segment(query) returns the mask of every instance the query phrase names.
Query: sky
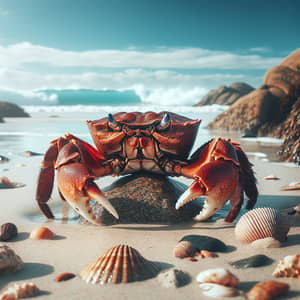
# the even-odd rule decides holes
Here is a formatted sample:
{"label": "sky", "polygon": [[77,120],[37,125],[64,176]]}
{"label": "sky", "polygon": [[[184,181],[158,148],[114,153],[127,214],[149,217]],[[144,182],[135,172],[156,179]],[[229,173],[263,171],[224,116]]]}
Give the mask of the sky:
{"label": "sky", "polygon": [[18,101],[22,104],[41,103],[48,104],[56,101],[55,95],[43,94],[44,89],[107,89],[122,90],[133,89],[146,103],[161,103],[172,105],[196,103],[211,89],[241,81],[256,87],[261,86],[264,73],[270,68],[280,63],[284,57],[300,47],[300,1],[296,0],[249,1],[241,0],[130,0],[71,0],[0,0],[0,97]]}

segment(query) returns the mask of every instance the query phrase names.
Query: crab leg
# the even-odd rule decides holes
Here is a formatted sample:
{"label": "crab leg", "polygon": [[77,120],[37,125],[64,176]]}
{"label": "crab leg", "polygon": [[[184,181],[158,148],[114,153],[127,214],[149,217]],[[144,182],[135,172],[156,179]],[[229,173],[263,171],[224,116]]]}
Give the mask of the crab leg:
{"label": "crab leg", "polygon": [[40,208],[47,218],[55,218],[47,203],[52,193],[54,177],[54,170],[57,169],[57,179],[59,192],[63,199],[67,201],[78,213],[91,222],[95,224],[99,224],[91,208],[91,200],[95,200],[111,213],[114,217],[118,218],[118,214],[114,208],[106,198],[94,182],[95,176],[103,176],[112,173],[110,165],[103,165],[104,157],[95,149],[87,143],[71,135],[66,135],[66,138],[61,138],[54,140],[45,155],[40,173],[39,178],[36,196],[37,201]]}
{"label": "crab leg", "polygon": [[255,205],[258,194],[256,186],[256,181],[253,173],[252,166],[245,154],[237,144],[233,143],[229,140],[225,140],[220,138],[216,138],[202,146],[192,157],[189,165],[182,168],[181,172],[185,177],[194,178],[194,181],[185,193],[181,195],[176,204],[176,210],[185,204],[201,196],[205,198],[204,206],[200,213],[194,219],[201,221],[205,220],[212,216],[215,212],[222,208],[229,199],[232,207],[224,221],[232,222],[239,212],[243,202],[243,192],[245,192],[249,198],[247,208],[250,209]]}
{"label": "crab leg", "polygon": [[214,161],[203,165],[194,177],[195,181],[191,185],[180,197],[177,201],[176,205],[176,209],[178,209],[185,204],[199,197],[204,196],[205,200],[204,205],[201,211],[194,219],[198,221],[202,221],[207,219],[224,206],[227,201],[231,198],[233,194],[238,193],[238,195],[240,190],[239,183],[239,179],[238,168],[230,162],[224,161]]}
{"label": "crab leg", "polygon": [[98,187],[93,181],[96,177],[89,175],[86,167],[81,163],[70,163],[72,164],[65,165],[59,168],[58,173],[58,184],[60,191],[64,197],[73,208],[83,217],[92,223],[99,224],[95,216],[92,211],[91,200],[95,200],[111,213],[115,218],[119,218],[118,214],[114,208],[106,198]]}

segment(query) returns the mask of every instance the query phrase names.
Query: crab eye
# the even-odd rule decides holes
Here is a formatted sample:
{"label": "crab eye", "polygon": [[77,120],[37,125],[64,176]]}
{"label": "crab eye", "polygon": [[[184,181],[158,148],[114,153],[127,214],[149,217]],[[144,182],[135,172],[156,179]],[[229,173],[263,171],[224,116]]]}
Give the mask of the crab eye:
{"label": "crab eye", "polygon": [[165,113],[163,117],[158,126],[158,129],[162,130],[167,129],[170,125],[170,115],[167,113]]}
{"label": "crab eye", "polygon": [[116,121],[111,113],[109,113],[107,118],[108,120],[108,126],[112,129],[116,129],[116,130],[120,129],[120,127],[117,121]]}

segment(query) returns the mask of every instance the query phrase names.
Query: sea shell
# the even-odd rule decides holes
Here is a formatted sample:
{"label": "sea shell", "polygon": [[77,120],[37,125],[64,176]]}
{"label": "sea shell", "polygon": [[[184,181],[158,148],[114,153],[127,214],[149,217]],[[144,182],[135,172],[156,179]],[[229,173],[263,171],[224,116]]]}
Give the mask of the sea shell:
{"label": "sea shell", "polygon": [[23,262],[19,256],[15,254],[15,252],[9,247],[5,245],[1,246],[0,247],[0,274],[11,273],[20,270],[23,266]]}
{"label": "sea shell", "polygon": [[197,250],[192,244],[190,241],[181,241],[175,246],[174,251],[174,256],[178,258],[181,258],[192,257],[196,254]]}
{"label": "sea shell", "polygon": [[233,274],[229,271],[225,269],[221,268],[216,268],[214,269],[209,269],[205,271],[199,273],[196,278],[197,282],[204,283],[213,283],[222,285],[226,286],[230,286],[233,287],[238,285],[239,283],[239,279]]}
{"label": "sea shell", "polygon": [[290,184],[281,188],[282,192],[283,191],[299,190],[300,188],[300,182],[291,182]]}
{"label": "sea shell", "polygon": [[147,260],[135,249],[127,245],[118,245],[108,250],[95,261],[88,265],[81,271],[80,276],[85,282],[94,284],[98,283],[102,284],[111,283],[126,283],[135,281],[139,281],[154,277],[157,275],[160,269],[156,263]]}
{"label": "sea shell", "polygon": [[243,215],[237,223],[235,229],[235,235],[238,240],[242,243],[250,243],[256,240],[262,239],[268,237],[272,237],[282,242],[286,240],[287,234],[290,228],[290,223],[288,217],[281,214],[279,210],[272,208],[267,207],[265,208],[257,208],[250,211]]}
{"label": "sea shell", "polygon": [[272,237],[268,237],[266,238],[260,239],[252,242],[251,245],[254,249],[258,249],[275,248],[280,248],[282,243]]}
{"label": "sea shell", "polygon": [[289,255],[284,257],[279,263],[272,274],[273,276],[278,277],[290,277],[299,278],[300,280],[300,254],[295,254],[297,255]]}
{"label": "sea shell", "polygon": [[232,287],[224,286],[219,284],[211,283],[203,283],[198,286],[201,288],[203,294],[206,296],[214,298],[222,299],[226,297],[234,297],[238,295],[239,295],[239,291],[236,289]]}
{"label": "sea shell", "polygon": [[45,227],[39,227],[35,229],[30,233],[30,238],[33,239],[52,239],[55,235],[49,228]]}
{"label": "sea shell", "polygon": [[270,300],[281,295],[285,293],[289,290],[289,285],[285,283],[269,280],[270,281],[266,281],[260,282],[254,285],[246,295],[247,296],[247,300]]}
{"label": "sea shell", "polygon": [[233,267],[238,269],[251,268],[269,265],[272,264],[273,260],[267,256],[265,255],[259,254],[247,258],[235,261],[230,263]]}
{"label": "sea shell", "polygon": [[25,186],[25,184],[13,182],[8,178],[6,177],[0,177],[0,189],[7,189],[23,187]]}
{"label": "sea shell", "polygon": [[27,298],[36,296],[39,292],[39,290],[37,286],[33,283],[24,283],[22,284],[16,284],[13,286],[9,288],[4,293],[0,295],[0,300],[14,300],[22,298]]}

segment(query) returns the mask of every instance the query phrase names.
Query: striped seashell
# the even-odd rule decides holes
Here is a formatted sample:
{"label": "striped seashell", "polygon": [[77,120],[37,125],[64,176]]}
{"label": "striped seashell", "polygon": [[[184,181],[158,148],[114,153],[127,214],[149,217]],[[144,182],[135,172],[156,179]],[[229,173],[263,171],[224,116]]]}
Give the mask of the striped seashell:
{"label": "striped seashell", "polygon": [[242,243],[250,243],[257,240],[266,238],[271,237],[282,242],[286,240],[288,232],[291,226],[288,217],[281,214],[279,210],[272,208],[267,207],[265,208],[257,208],[250,211],[243,215],[237,223],[235,229],[235,235],[238,241]]}
{"label": "striped seashell", "polygon": [[295,254],[297,255],[290,255],[286,256],[281,260],[272,274],[273,276],[278,277],[288,277],[299,278],[300,280],[300,254]]}
{"label": "striped seashell", "polygon": [[238,285],[239,284],[239,280],[236,276],[226,269],[222,268],[217,268],[213,269],[209,269],[201,272],[197,275],[196,281],[200,283],[213,283],[225,286],[229,286],[233,287]]}
{"label": "striped seashell", "polygon": [[118,245],[113,247],[106,252],[95,261],[88,265],[81,271],[80,276],[86,283],[100,284],[115,283],[113,284],[122,283],[129,283],[129,282],[145,280],[156,276],[160,270],[157,264],[147,260],[135,249],[127,245]]}

